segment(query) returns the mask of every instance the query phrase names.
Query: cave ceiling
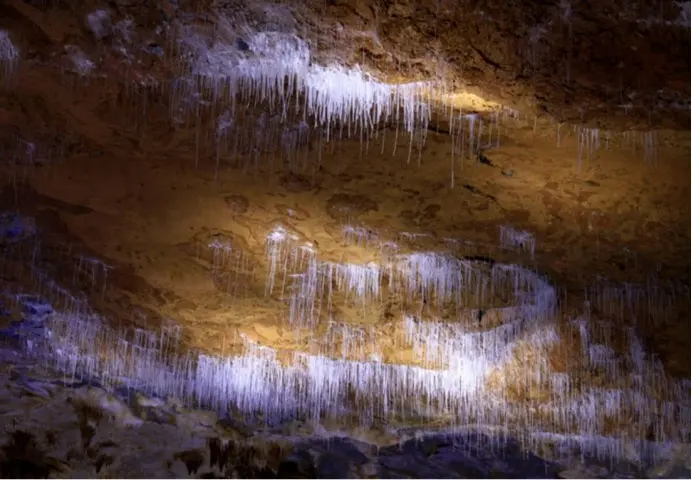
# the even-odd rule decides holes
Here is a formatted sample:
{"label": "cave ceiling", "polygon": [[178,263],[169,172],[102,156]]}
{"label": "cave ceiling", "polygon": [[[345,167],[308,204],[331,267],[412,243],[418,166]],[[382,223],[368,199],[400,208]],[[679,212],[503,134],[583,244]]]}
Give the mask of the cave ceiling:
{"label": "cave ceiling", "polygon": [[[552,286],[549,304],[571,319],[593,316],[631,322],[672,378],[689,378],[690,166],[690,2],[666,1],[363,0],[239,1],[97,1],[5,0],[0,3],[0,149],[3,210],[31,219],[30,242],[4,241],[6,290],[34,289],[63,299],[78,294],[109,322],[147,328],[173,322],[181,326],[184,346],[213,356],[239,352],[248,341],[284,352],[311,352],[310,337],[326,332],[328,321],[297,334],[286,324],[286,316],[305,314],[304,293],[285,299],[299,275],[285,265],[319,256],[321,271],[349,273],[325,287],[330,292],[315,318],[338,317],[345,325],[374,327],[381,352],[360,352],[377,364],[413,364],[413,350],[400,350],[393,339],[404,334],[391,320],[406,314],[408,298],[390,302],[394,274],[354,286],[345,278],[404,253],[447,251],[463,267],[492,276],[500,264],[519,265]],[[487,305],[473,304],[491,323],[514,299],[499,295]],[[447,319],[449,306],[422,299],[418,315]],[[367,309],[353,298],[370,295],[377,301]],[[2,225],[16,227],[15,217],[1,215]],[[580,352],[566,339],[561,351]],[[516,398],[536,393],[520,390]]]}

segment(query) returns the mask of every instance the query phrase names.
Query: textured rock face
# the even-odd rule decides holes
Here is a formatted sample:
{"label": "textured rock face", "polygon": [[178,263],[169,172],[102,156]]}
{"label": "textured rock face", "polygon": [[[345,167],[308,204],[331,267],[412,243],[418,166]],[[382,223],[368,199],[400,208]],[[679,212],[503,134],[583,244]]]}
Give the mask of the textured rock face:
{"label": "textured rock face", "polygon": [[[559,122],[590,125],[613,130],[664,128],[687,129],[689,122],[689,2],[670,1],[652,2],[475,2],[363,1],[256,3],[238,2],[172,3],[164,2],[161,7],[139,2],[111,2],[109,9],[76,1],[66,10],[48,2],[24,2],[12,0],[4,9],[7,20],[38,24],[38,30],[17,40],[21,51],[42,63],[61,54],[63,67],[84,73],[118,74],[117,59],[109,59],[90,42],[89,35],[114,48],[136,70],[143,66],[147,74],[131,72],[140,79],[161,79],[161,74],[175,68],[166,56],[165,34],[175,29],[197,25],[209,29],[214,22],[214,13],[228,16],[253,28],[284,32],[296,32],[311,44],[313,57],[320,62],[360,65],[387,81],[443,81],[449,94],[469,91],[500,104],[531,114],[547,114]],[[248,51],[249,44],[239,35],[231,39],[238,51]],[[53,45],[46,52],[45,40]]]}
{"label": "textured rock face", "polygon": [[689,4],[678,2],[465,2],[307,1],[295,2],[54,2],[10,0],[0,5],[0,269],[4,398],[1,476],[272,477],[466,477],[689,476],[690,407],[689,260],[690,253]]}
{"label": "textured rock face", "polygon": [[669,128],[687,129],[689,121],[689,13],[689,2],[665,2],[654,5],[649,2],[563,2],[421,2],[417,1],[369,2],[332,2],[325,6],[316,1],[308,17],[336,23],[342,36],[336,43],[346,43],[352,62],[364,62],[390,78],[427,79],[447,76],[454,88],[467,88],[499,103],[519,109],[547,113],[560,122],[593,124],[606,128],[647,128],[652,124]]}

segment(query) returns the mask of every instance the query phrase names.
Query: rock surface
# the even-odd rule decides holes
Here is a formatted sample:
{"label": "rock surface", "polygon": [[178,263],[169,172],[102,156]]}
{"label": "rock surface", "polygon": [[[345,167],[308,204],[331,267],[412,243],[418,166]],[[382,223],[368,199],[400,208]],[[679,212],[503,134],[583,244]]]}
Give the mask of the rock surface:
{"label": "rock surface", "polygon": [[[142,379],[88,378],[70,371],[71,347],[88,337],[104,340],[93,348],[150,341],[152,331],[175,340],[161,356],[197,352],[217,358],[238,355],[250,344],[277,352],[277,363],[305,354],[360,361],[367,365],[422,365],[419,352],[400,341],[406,333],[401,316],[463,322],[476,333],[522,317],[516,293],[494,292],[459,316],[453,307],[424,298],[412,309],[384,279],[355,294],[355,283],[330,281],[318,324],[298,333],[285,323],[298,274],[270,261],[272,235],[277,229],[295,245],[334,270],[379,265],[400,253],[443,252],[489,276],[496,263],[542,273],[559,294],[559,308],[551,322],[561,341],[542,358],[521,343],[511,363],[484,378],[495,397],[519,404],[532,416],[557,394],[523,380],[543,360],[548,371],[569,377],[568,388],[626,392],[642,384],[690,387],[690,271],[689,2],[570,2],[365,0],[259,2],[4,1],[0,9],[0,281],[4,309],[0,320],[3,430],[0,476],[257,477],[529,477],[689,476],[689,405],[672,405],[667,398],[646,398],[647,409],[685,420],[673,425],[678,449],[657,466],[637,461],[626,451],[622,465],[560,450],[549,437],[545,452],[531,446],[526,430],[495,451],[486,446],[496,435],[484,431],[453,439],[438,432],[414,443],[404,430],[439,432],[443,417],[384,428],[378,417],[363,435],[339,425],[294,423],[268,426],[259,413],[237,418],[195,409],[179,398],[158,399]],[[396,83],[433,82],[438,89],[416,105],[431,117],[408,132],[406,115],[368,125],[365,136],[346,121],[316,126],[302,116],[298,97],[269,107],[245,91],[236,104],[195,76],[191,58],[220,70],[232,60],[262,58],[262,48],[276,52],[252,36],[258,32],[300,37],[310,47],[309,65],[357,66],[380,80]],[[634,430],[643,448],[668,428],[638,413],[599,424],[617,439]],[[63,348],[61,373],[37,361],[48,337]],[[46,320],[66,313],[86,330],[46,328]],[[354,354],[339,327],[370,343]],[[379,297],[366,307],[354,300],[378,286]],[[662,363],[645,370],[638,350]],[[97,365],[106,355],[102,350],[88,360]],[[349,83],[341,79],[333,91],[345,92]],[[612,335],[612,325],[633,328]],[[125,380],[143,388],[123,390]],[[355,420],[344,411],[342,424]]]}

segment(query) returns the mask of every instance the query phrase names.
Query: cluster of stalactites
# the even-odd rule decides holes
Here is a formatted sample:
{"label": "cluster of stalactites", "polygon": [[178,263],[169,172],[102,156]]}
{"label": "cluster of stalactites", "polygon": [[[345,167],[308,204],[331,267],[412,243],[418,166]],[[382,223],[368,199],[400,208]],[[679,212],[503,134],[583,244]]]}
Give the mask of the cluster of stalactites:
{"label": "cluster of stalactites", "polygon": [[311,125],[324,131],[327,139],[334,135],[331,131],[338,127],[340,136],[350,136],[358,132],[372,132],[380,125],[387,122],[397,122],[410,134],[417,128],[426,128],[430,113],[426,98],[432,94],[432,85],[425,83],[414,83],[399,85],[386,84],[378,81],[358,67],[348,68],[336,64],[325,66],[313,64],[308,44],[292,33],[268,32],[246,33],[240,49],[234,34],[228,33],[212,43],[206,36],[194,31],[184,31],[179,42],[181,52],[189,59],[187,75],[179,79],[174,90],[174,105],[179,109],[184,102],[181,97],[200,97],[202,89],[209,96],[211,103],[230,101],[233,113],[238,102],[243,105],[264,105],[269,113],[278,114],[283,118],[296,114],[309,121]]}

